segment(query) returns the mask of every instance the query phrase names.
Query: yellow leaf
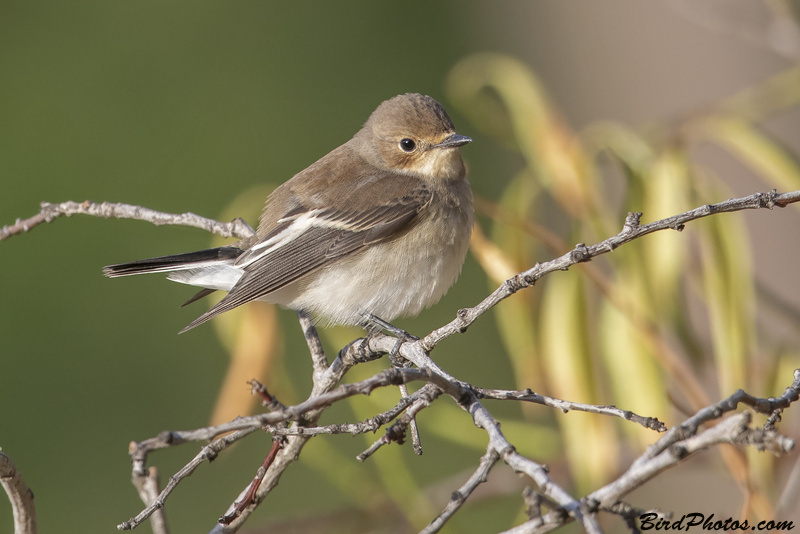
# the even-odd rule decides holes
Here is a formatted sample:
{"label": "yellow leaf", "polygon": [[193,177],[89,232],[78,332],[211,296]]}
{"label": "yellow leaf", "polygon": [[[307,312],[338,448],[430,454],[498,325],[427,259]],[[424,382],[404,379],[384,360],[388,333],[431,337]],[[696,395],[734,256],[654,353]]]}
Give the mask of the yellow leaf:
{"label": "yellow leaf", "polygon": [[[545,287],[541,310],[541,355],[547,376],[547,383],[551,394],[557,397],[585,403],[598,403],[594,379],[594,371],[588,343],[590,337],[588,329],[582,279],[573,273],[549,278]],[[565,450],[575,482],[581,492],[602,484],[616,470],[619,452],[612,419],[584,413],[571,413],[557,419],[563,430]]]}

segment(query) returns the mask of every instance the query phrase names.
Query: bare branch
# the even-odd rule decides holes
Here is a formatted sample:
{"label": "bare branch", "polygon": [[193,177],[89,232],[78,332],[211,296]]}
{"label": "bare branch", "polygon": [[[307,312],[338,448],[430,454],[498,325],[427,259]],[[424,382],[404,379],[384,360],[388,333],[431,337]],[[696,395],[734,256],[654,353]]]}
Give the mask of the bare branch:
{"label": "bare branch", "polygon": [[[416,455],[422,455],[423,452],[419,430],[417,424],[416,419],[412,417],[409,421],[409,428],[412,439],[412,448]],[[409,395],[407,386],[403,384],[399,386],[401,397],[408,397]],[[411,408],[409,412],[417,413]]]}
{"label": "bare branch", "polygon": [[134,471],[139,473],[143,476],[147,475],[146,460],[147,454],[151,451],[170,447],[194,441],[209,441],[222,434],[233,431],[244,431],[241,435],[236,435],[237,439],[241,439],[259,427],[259,425],[249,424],[238,424],[241,418],[237,418],[229,423],[187,431],[162,431],[158,436],[138,442],[130,442],[129,447],[129,453],[132,459]]}
{"label": "bare branch", "polygon": [[640,416],[630,411],[620,409],[614,406],[603,406],[572,402],[545,396],[535,393],[529,389],[516,391],[476,388],[479,397],[483,399],[514,400],[534,403],[556,408],[565,413],[572,410],[614,416],[636,423],[646,428],[660,432],[664,432],[668,429],[665,424],[653,417]]}
{"label": "bare branch", "polygon": [[[757,411],[769,413],[769,406],[788,406],[797,400],[800,389],[800,369],[794,371],[794,380],[781,397],[764,399],[754,397],[740,390],[719,402],[702,409],[681,424],[671,429],[632,463],[628,470],[616,480],[581,499],[582,506],[594,513],[599,510],[610,510],[617,514],[621,498],[665,470],[676,465],[690,456],[711,446],[722,443],[754,446],[760,450],[769,450],[777,454],[785,454],[794,447],[793,441],[780,435],[775,431],[749,427],[753,415],[749,412],[741,412],[724,419],[716,425],[698,434],[699,425],[721,418],[724,414],[735,409],[739,402],[753,407],[758,406]],[[509,530],[505,534],[530,534],[550,531],[571,520],[562,514],[551,512],[543,517],[532,520]]]}
{"label": "bare branch", "polygon": [[452,493],[450,500],[444,509],[430,524],[420,531],[420,534],[433,534],[439,531],[444,525],[462,506],[475,489],[482,483],[486,482],[490,470],[499,459],[499,455],[495,449],[490,446],[481,458],[477,469],[459,489]]}
{"label": "bare branch", "polygon": [[312,360],[314,375],[321,378],[327,373],[328,367],[328,362],[323,349],[318,333],[310,316],[306,311],[298,311],[297,315],[307,343]]}
{"label": "bare branch", "polygon": [[[147,506],[155,502],[160,493],[160,487],[157,467],[151,467],[143,474],[134,471],[132,474],[132,482],[144,504]],[[164,509],[160,508],[155,510],[150,518],[150,524],[154,534],[168,534],[169,530]]]}
{"label": "bare branch", "polygon": [[69,201],[58,204],[53,204],[46,202],[41,202],[41,212],[27,219],[19,219],[13,224],[0,228],[0,241],[28,231],[44,223],[48,223],[59,217],[81,214],[105,218],[133,219],[146,221],[158,226],[163,225],[178,225],[198,228],[223,237],[231,237],[244,238],[255,234],[254,230],[243,220],[238,218],[228,223],[223,223],[191,213],[171,214],[129,204],[104,202],[98,203],[87,200],[80,203]]}
{"label": "bare branch", "polygon": [[[635,509],[620,500],[624,495],[690,455],[718,443],[748,445],[780,454],[792,448],[793,442],[774,431],[783,410],[798,399],[800,369],[781,398],[760,399],[739,390],[729,398],[701,410],[680,425],[672,429],[645,451],[618,480],[578,500],[551,479],[545,466],[518,453],[500,430],[500,424],[480,401],[484,399],[513,400],[537,403],[567,411],[577,410],[620,417],[661,432],[666,428],[657,419],[642,416],[611,406],[593,406],[540,396],[529,390],[515,391],[476,388],[449,375],[430,358],[429,352],[445,338],[465,330],[487,310],[520,289],[530,287],[543,276],[585,262],[644,235],[669,228],[681,231],[686,223],[716,213],[749,209],[782,207],[800,200],[800,191],[778,195],[775,190],[705,206],[642,226],[639,213],[629,213],[621,233],[594,245],[578,244],[571,252],[514,276],[474,307],[460,310],[454,320],[428,334],[423,340],[401,339],[379,334],[349,343],[329,365],[312,320],[302,312],[298,314],[312,358],[313,387],[307,400],[287,408],[271,397],[264,388],[254,388],[270,406],[271,412],[236,419],[225,424],[188,431],[163,432],[157,437],[131,444],[133,480],[148,506],[137,516],[117,527],[129,530],[162,509],[169,494],[204,461],[212,459],[231,444],[262,428],[273,433],[273,447],[252,481],[223,520],[211,532],[234,533],[277,484],[283,472],[297,459],[305,443],[314,435],[373,431],[395,419],[395,424],[362,456],[366,457],[387,442],[402,441],[416,414],[444,393],[456,402],[488,436],[487,451],[475,472],[455,494],[445,509],[423,532],[436,532],[454,514],[500,459],[516,472],[529,476],[538,489],[526,497],[531,509],[531,520],[507,532],[545,532],[571,521],[578,521],[588,533],[600,532],[596,516],[601,510],[620,515],[635,529]],[[0,229],[0,240],[16,235],[55,218],[75,214],[145,220],[155,224],[174,224],[198,227],[223,236],[248,237],[254,231],[240,219],[224,224],[191,214],[167,214],[132,205],[87,202],[81,203],[43,204],[40,214]],[[416,380],[426,384],[415,393],[405,396],[390,410],[359,423],[317,426],[320,415],[328,406],[355,395],[367,395],[379,387],[402,386]],[[192,441],[211,441],[159,491],[154,471],[145,465],[150,451]],[[356,383],[338,386],[346,372],[355,364],[377,358],[384,354],[397,354],[417,368],[395,367]],[[701,432],[697,429],[737,408],[741,403],[769,416],[764,428],[751,428],[749,412],[738,413]],[[542,516],[539,506],[543,501],[550,511]]]}
{"label": "bare branch", "polygon": [[[388,428],[382,437],[365,451],[357,456],[358,461],[364,461],[376,451],[379,447],[392,442],[403,443],[405,438],[406,430],[410,429],[413,435],[415,427],[415,418],[417,413],[431,404],[443,391],[437,387],[429,388],[432,384],[428,384],[421,391],[425,393],[421,395],[416,395],[416,400],[406,409],[404,414],[392,425]],[[418,440],[414,445],[416,454],[421,454],[421,449],[417,449],[419,446]],[[404,395],[401,399],[410,399],[410,395]],[[416,439],[419,439],[417,434]]]}
{"label": "bare branch", "polygon": [[244,510],[253,503],[258,490],[269,468],[273,463],[278,453],[286,441],[281,438],[273,439],[272,445],[262,464],[259,468],[253,480],[244,493],[240,498],[236,499],[227,512],[219,519],[219,524],[228,525],[238,517],[239,517]]}
{"label": "bare branch", "polygon": [[[308,317],[300,314],[299,319],[310,350],[314,367],[312,388],[308,400],[297,407],[270,414],[285,418],[275,422],[294,420],[294,428],[315,426],[325,407],[329,405],[330,396],[326,396],[333,390],[347,371],[359,361],[356,359],[337,357],[327,369],[323,368],[323,362],[327,362],[316,330]],[[275,455],[247,506],[238,510],[238,516],[228,524],[220,522],[209,532],[215,534],[225,534],[238,531],[250,515],[276,486],[285,470],[298,459],[303,448],[312,435],[286,435],[283,447]],[[345,398],[349,394],[344,392]]]}
{"label": "bare branch", "polygon": [[[543,492],[556,502],[576,520],[582,523],[586,531],[590,533],[601,532],[595,517],[583,515],[580,503],[548,476],[546,467],[517,453],[514,447],[506,438],[500,429],[500,424],[480,402],[472,386],[451,377],[438,367],[423,349],[424,340],[402,342],[397,351],[405,358],[412,362],[420,368],[418,372],[424,372],[429,375],[428,380],[439,387],[456,401],[461,408],[470,414],[476,426],[485,430],[489,436],[490,444],[504,462],[517,472],[523,473],[532,479]],[[396,340],[388,336],[370,336],[369,347],[372,351],[389,353],[396,348]],[[402,369],[404,375],[415,370]]]}
{"label": "bare branch", "polygon": [[518,291],[531,286],[538,280],[551,272],[567,270],[573,265],[588,261],[600,255],[611,252],[620,246],[645,235],[658,231],[669,229],[681,231],[687,223],[716,213],[740,211],[750,209],[781,207],[800,201],[800,191],[778,194],[774,190],[768,193],[759,193],[714,204],[708,204],[680,214],[643,225],[639,221],[642,213],[629,213],[622,230],[616,235],[597,244],[588,246],[579,244],[571,251],[558,258],[542,263],[538,263],[532,268],[509,279],[475,307],[458,310],[456,319],[428,334],[423,340],[423,349],[429,353],[441,340],[458,333],[463,333],[478,318],[501,301]]}
{"label": "bare branch", "polygon": [[5,490],[11,503],[14,522],[14,534],[36,534],[37,526],[33,492],[28,487],[17,468],[8,456],[0,450],[0,483]]}
{"label": "bare branch", "polygon": [[742,412],[725,419],[720,423],[696,435],[687,436],[679,441],[680,445],[675,446],[677,442],[673,442],[671,447],[663,446],[671,441],[667,435],[653,446],[661,451],[656,455],[646,454],[637,459],[628,470],[622,476],[612,483],[590,494],[587,498],[602,503],[610,504],[616,502],[623,495],[628,493],[659,473],[685,459],[689,456],[714,444],[722,443],[739,444],[748,431],[752,416],[750,412]]}
{"label": "bare branch", "polygon": [[[203,462],[213,460],[223,450],[240,439],[258,429],[256,428],[242,430],[218,439],[206,446],[188,463],[174,475],[170,477],[168,484],[150,504],[136,516],[116,526],[120,530],[131,530],[135,528],[163,506],[167,498],[182,480],[191,475]],[[135,454],[142,454],[138,448],[133,447],[132,456],[134,456],[134,474],[138,466],[145,474],[144,462],[146,453],[137,461]],[[175,443],[162,441],[158,438],[154,438],[154,442],[158,441],[159,445],[152,448],[160,448],[170,446]],[[174,433],[162,433],[162,436],[168,436]]]}
{"label": "bare branch", "polygon": [[784,409],[797,400],[800,395],[800,369],[794,371],[793,382],[780,397],[765,399],[755,397],[740,389],[726,399],[700,410],[693,416],[685,421],[680,425],[672,428],[660,439],[654,444],[650,446],[647,450],[634,464],[646,462],[660,454],[667,448],[672,446],[683,439],[696,433],[700,425],[719,418],[726,413],[735,410],[740,403],[746,404],[758,412],[764,414],[769,414],[778,409]]}
{"label": "bare branch", "polygon": [[347,434],[356,435],[374,432],[378,429],[397,417],[411,405],[417,402],[430,402],[443,392],[433,384],[428,384],[406,397],[401,397],[397,404],[389,410],[358,423],[349,424],[345,423],[313,427],[298,426],[279,429],[268,427],[269,431],[276,435],[301,435],[316,436],[326,434]]}
{"label": "bare branch", "polygon": [[[583,505],[591,510],[593,515],[598,509],[611,508],[618,503],[620,497],[653,478],[658,474],[684,460],[690,456],[713,445],[722,443],[739,444],[744,440],[751,430],[748,426],[752,417],[751,412],[741,412],[726,419],[717,425],[695,436],[689,437],[681,442],[680,446],[667,448],[663,453],[636,467],[633,466],[617,480],[581,499]],[[506,531],[502,534],[533,534],[552,531],[571,519],[557,512],[551,512],[540,518],[537,518]]]}

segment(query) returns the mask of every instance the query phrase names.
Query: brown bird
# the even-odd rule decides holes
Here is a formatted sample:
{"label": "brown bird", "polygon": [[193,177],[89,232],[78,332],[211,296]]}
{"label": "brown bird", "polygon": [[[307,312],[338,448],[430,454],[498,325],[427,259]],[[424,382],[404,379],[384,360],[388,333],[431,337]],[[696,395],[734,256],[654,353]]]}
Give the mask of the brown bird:
{"label": "brown bird", "polygon": [[468,247],[473,220],[472,196],[459,148],[472,140],[457,133],[442,105],[429,96],[409,93],[382,102],[354,137],[275,189],[267,199],[256,234],[229,246],[108,266],[103,271],[109,277],[168,271],[170,280],[205,288],[188,302],[220,289],[229,294],[181,331],[196,327],[217,315],[254,300],[263,300],[306,312],[327,324],[373,324],[376,318],[391,322],[396,317],[415,315],[438,301],[458,278]]}

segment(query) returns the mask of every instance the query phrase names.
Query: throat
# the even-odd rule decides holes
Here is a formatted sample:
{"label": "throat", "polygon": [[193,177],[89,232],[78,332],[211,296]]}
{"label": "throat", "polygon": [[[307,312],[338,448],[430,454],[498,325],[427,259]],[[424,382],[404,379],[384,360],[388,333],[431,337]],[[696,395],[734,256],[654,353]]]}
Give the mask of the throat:
{"label": "throat", "polygon": [[414,170],[418,174],[425,178],[434,178],[445,181],[459,179],[465,177],[465,168],[462,160],[457,151],[449,150],[434,150],[427,155]]}

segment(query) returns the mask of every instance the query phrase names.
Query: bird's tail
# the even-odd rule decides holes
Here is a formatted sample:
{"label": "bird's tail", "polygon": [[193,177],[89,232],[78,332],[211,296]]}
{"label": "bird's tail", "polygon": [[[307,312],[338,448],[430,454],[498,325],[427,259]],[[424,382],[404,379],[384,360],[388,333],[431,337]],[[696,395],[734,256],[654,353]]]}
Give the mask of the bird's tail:
{"label": "bird's tail", "polygon": [[192,269],[196,269],[220,263],[231,262],[237,258],[243,251],[239,248],[230,246],[216,248],[187,253],[140,260],[120,264],[110,265],[103,268],[103,273],[110,278],[123,276],[161,272],[171,272]]}

